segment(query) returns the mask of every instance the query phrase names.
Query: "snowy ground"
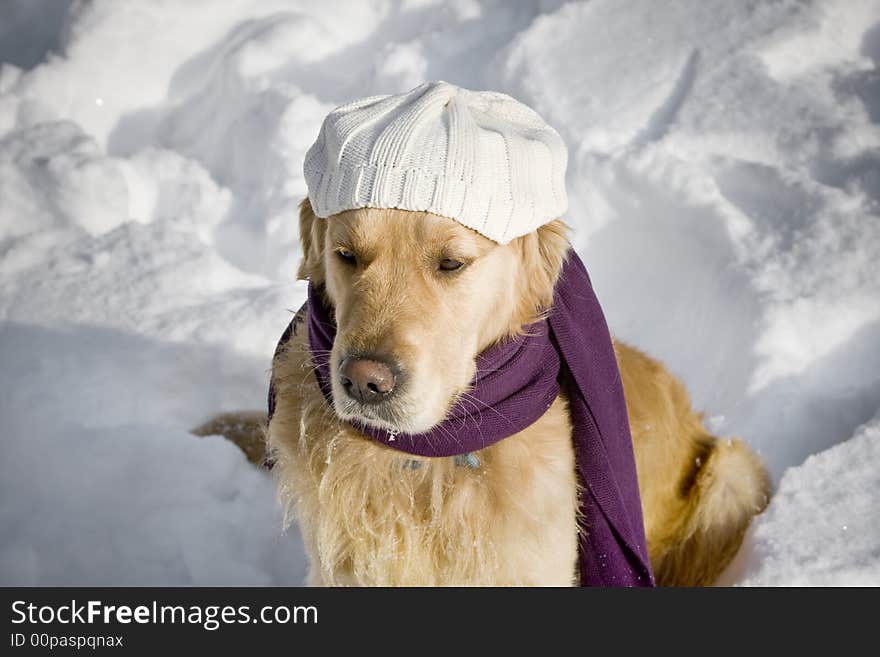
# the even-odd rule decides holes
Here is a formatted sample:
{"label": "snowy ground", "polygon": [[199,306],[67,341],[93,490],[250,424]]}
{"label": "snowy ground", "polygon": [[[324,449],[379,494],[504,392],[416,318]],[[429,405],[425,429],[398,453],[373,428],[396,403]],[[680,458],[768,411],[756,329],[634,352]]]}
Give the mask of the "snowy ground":
{"label": "snowy ground", "polygon": [[780,490],[725,578],[729,584],[880,584],[880,163],[880,2],[852,0],[621,2],[370,0],[193,0],[172,3],[142,0],[1,0],[0,5],[0,331],[0,584],[298,584],[305,565],[296,533],[281,535],[271,479],[220,438],[195,439],[186,431],[217,411],[263,407],[271,349],[305,292],[293,279],[298,254],[295,205],[305,192],[301,162],[327,110],[356,96],[403,91],[428,78],[505,91],[532,105],[561,131],[571,150],[569,220],[615,333],[661,358],[684,379],[717,433],[743,436],[765,457]]}

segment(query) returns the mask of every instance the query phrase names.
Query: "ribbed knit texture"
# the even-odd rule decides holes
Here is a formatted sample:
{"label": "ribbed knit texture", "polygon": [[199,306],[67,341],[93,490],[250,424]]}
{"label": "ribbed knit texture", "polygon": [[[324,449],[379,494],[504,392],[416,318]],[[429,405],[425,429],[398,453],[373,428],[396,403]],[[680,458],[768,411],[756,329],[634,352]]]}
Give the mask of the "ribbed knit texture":
{"label": "ribbed knit texture", "polygon": [[318,217],[327,217],[345,210],[367,207],[426,211],[454,219],[502,245],[559,217],[568,209],[565,182],[567,150],[560,136],[531,109],[503,93],[469,91],[444,82],[428,82],[404,94],[366,98],[334,109],[325,119],[317,140],[305,155],[304,172],[312,208]]}

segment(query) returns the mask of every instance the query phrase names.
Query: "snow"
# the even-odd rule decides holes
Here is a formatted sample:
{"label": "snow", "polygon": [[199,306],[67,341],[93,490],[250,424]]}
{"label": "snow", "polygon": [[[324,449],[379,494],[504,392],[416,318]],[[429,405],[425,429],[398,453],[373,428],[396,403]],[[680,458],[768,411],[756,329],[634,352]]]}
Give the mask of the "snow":
{"label": "snow", "polygon": [[880,583],[880,538],[877,531],[877,521],[880,516],[880,499],[876,496],[880,486],[880,415],[858,430],[855,436],[846,442],[810,457],[800,466],[789,470],[783,476],[773,502],[765,513],[753,523],[743,549],[724,577],[747,586],[876,586]]}
{"label": "snow", "polygon": [[301,161],[328,110],[357,96],[403,91],[428,78],[505,91],[528,103],[559,129],[570,149],[570,221],[614,333],[664,360],[685,382],[716,433],[743,436],[763,456],[780,488],[725,581],[744,584],[880,584],[880,526],[876,521],[880,394],[880,6],[878,0],[791,0],[753,4],[715,0],[535,2],[407,0],[228,0],[216,2],[9,0],[0,11],[0,490],[0,584],[298,584],[306,568],[297,534],[282,534],[270,476],[250,466],[235,447],[218,438],[194,438],[187,431],[217,412],[262,407],[273,345],[306,293],[293,279],[298,258],[296,205],[305,193]]}

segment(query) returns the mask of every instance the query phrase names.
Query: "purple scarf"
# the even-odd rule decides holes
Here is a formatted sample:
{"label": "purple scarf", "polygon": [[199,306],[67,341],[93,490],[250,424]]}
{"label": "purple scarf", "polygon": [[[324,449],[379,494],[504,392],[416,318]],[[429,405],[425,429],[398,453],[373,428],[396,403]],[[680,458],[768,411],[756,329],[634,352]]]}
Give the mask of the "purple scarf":
{"label": "purple scarf", "polygon": [[[654,581],[647,553],[635,463],[621,381],[608,328],[585,267],[575,252],[571,250],[554,292],[554,303],[547,320],[530,325],[525,336],[492,346],[476,357],[477,374],[471,395],[478,403],[456,404],[441,425],[422,435],[396,434],[354,423],[356,428],[369,437],[401,452],[424,457],[448,457],[478,451],[528,427],[547,411],[564,385],[568,395],[578,473],[584,490],[580,502],[579,570],[581,586],[652,586]],[[332,348],[337,330],[314,285],[308,287],[309,344],[313,352],[324,353]],[[322,358],[314,373],[327,402],[332,404],[329,364]],[[304,316],[301,311],[282,336],[278,349],[285,344]],[[274,390],[269,386],[269,418],[275,409]]]}

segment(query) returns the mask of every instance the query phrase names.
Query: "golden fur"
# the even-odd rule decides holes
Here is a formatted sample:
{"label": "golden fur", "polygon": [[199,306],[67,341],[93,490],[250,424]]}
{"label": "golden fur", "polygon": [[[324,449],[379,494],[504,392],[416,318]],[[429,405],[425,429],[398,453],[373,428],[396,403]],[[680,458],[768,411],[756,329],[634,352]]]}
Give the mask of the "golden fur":
{"label": "golden fur", "polygon": [[[327,404],[314,379],[305,322],[272,364],[277,408],[266,434],[281,497],[290,518],[298,521],[311,562],[311,585],[570,585],[576,582],[577,482],[566,401],[562,396],[533,426],[478,453],[478,468],[456,466],[452,458],[413,458],[366,439],[344,421],[354,417],[382,426],[410,432],[424,431],[441,421],[452,404],[467,397],[467,387],[474,374],[474,357],[487,346],[519,332],[548,306],[568,246],[565,226],[557,220],[502,247],[451,220],[425,213],[370,209],[347,211],[327,220],[315,219],[307,200],[301,205],[302,277],[323,285],[336,313],[338,334],[329,358],[333,372],[346,352],[391,354],[406,372],[406,384],[382,412],[360,406],[335,388],[333,409]],[[711,584],[733,556],[752,517],[766,506],[770,483],[760,463],[741,441],[722,441],[710,435],[692,409],[685,388],[660,363],[617,341],[615,345],[630,417],[650,555],[659,584],[667,585]],[[460,272],[439,272],[436,263],[446,257],[466,263]],[[339,258],[339,249],[358,255],[356,265]]]}

